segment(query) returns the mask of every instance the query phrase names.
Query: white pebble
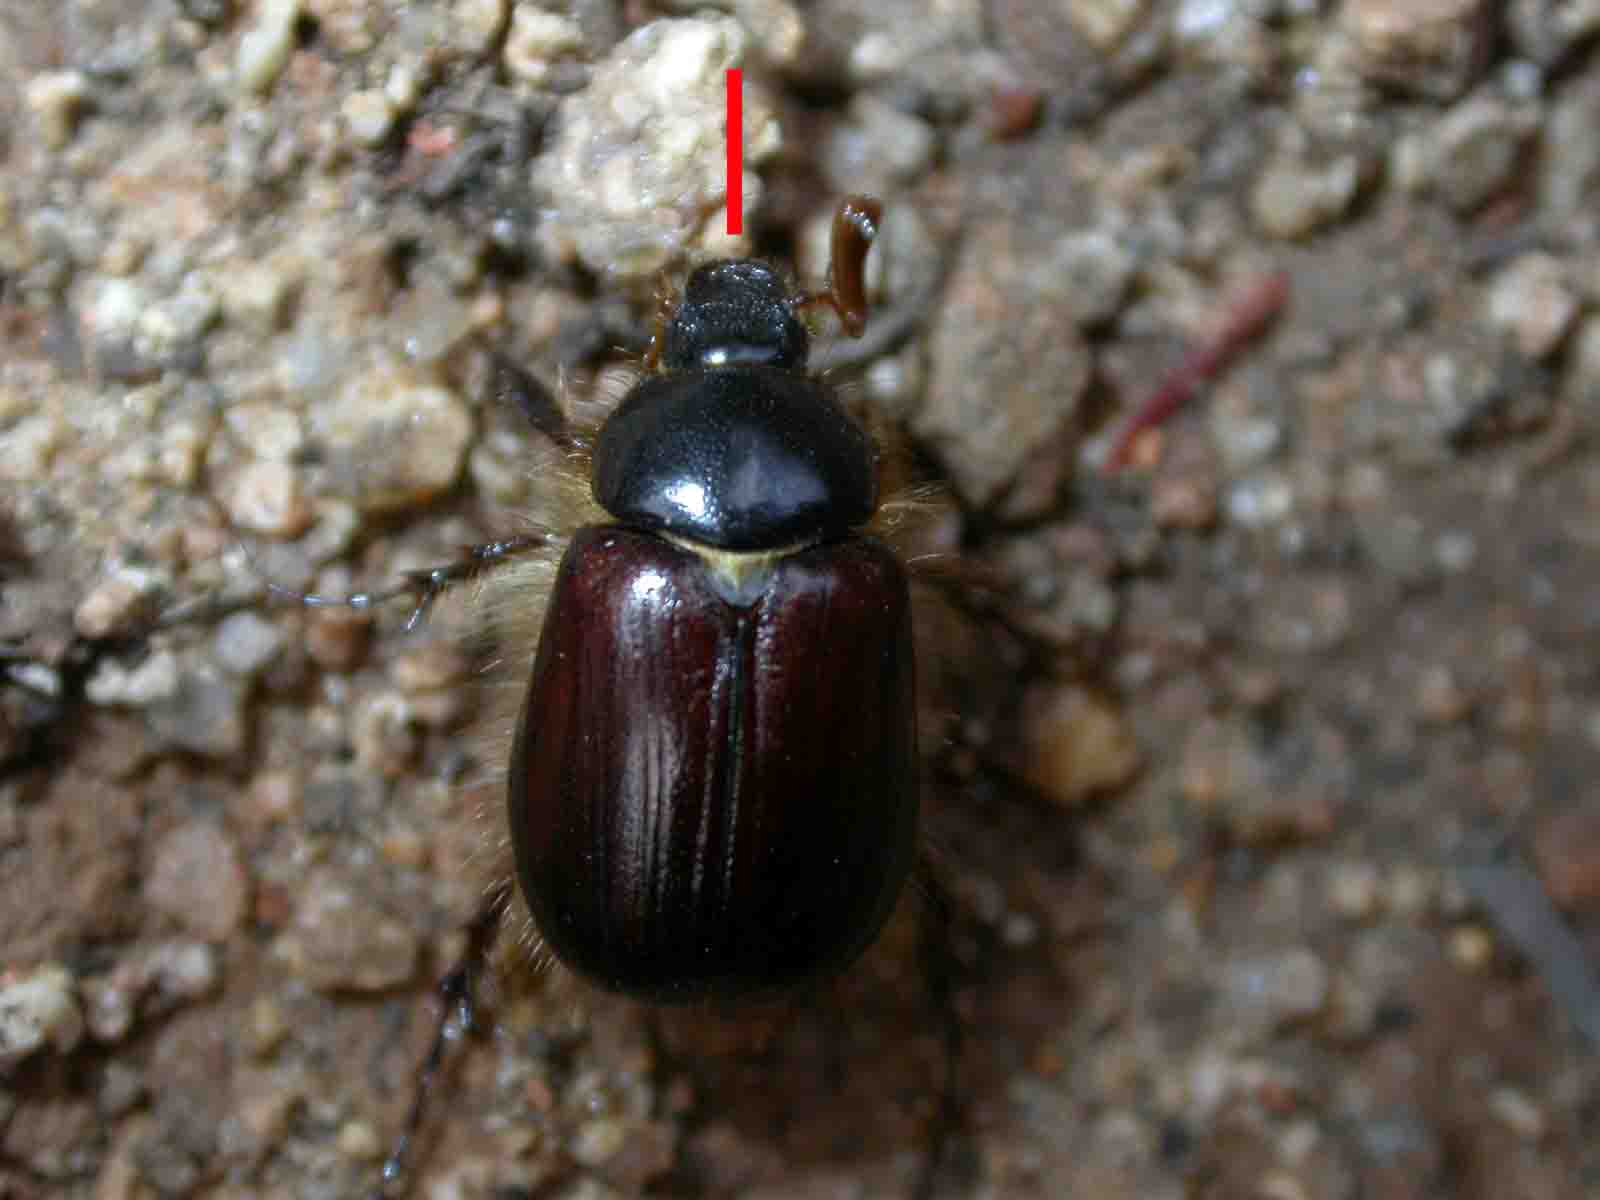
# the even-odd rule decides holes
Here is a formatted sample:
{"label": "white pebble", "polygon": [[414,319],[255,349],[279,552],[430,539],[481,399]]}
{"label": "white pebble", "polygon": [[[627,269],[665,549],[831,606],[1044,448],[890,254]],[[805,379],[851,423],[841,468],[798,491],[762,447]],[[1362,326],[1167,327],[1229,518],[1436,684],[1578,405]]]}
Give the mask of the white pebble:
{"label": "white pebble", "polygon": [[294,48],[296,24],[301,14],[301,0],[262,0],[255,25],[242,36],[239,45],[235,65],[238,82],[246,90],[253,93],[263,93],[270,89],[287,64]]}
{"label": "white pebble", "polygon": [[29,975],[0,988],[0,1067],[9,1068],[47,1044],[60,1053],[67,1053],[76,1046],[84,1031],[84,1020],[77,1001],[73,977],[63,966],[52,964],[38,968]]}
{"label": "white pebble", "polygon": [[383,143],[393,129],[396,113],[394,106],[385,92],[377,89],[366,89],[354,92],[347,96],[341,106],[341,115],[352,138],[360,145],[374,147]]}
{"label": "white pebble", "polygon": [[52,148],[60,148],[71,140],[89,93],[87,78],[77,69],[42,72],[29,80],[25,90],[25,102],[35,115],[44,141]]}

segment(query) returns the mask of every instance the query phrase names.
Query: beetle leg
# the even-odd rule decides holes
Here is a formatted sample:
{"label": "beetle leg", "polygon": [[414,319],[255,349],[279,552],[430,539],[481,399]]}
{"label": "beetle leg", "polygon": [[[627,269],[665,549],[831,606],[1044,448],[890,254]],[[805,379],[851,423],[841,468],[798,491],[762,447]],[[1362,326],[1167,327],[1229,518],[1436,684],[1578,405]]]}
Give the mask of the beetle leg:
{"label": "beetle leg", "polygon": [[269,582],[265,585],[271,594],[314,608],[344,607],[359,610],[368,610],[407,595],[416,597],[416,606],[403,627],[408,633],[424,619],[436,601],[454,585],[475,579],[488,570],[524,553],[546,547],[553,540],[548,532],[541,531],[466,547],[461,558],[448,564],[406,572],[398,582],[386,588],[352,594],[342,598],[302,592]]}
{"label": "beetle leg", "polygon": [[428,1052],[419,1067],[403,1128],[382,1168],[379,1184],[370,1200],[385,1200],[392,1185],[404,1175],[408,1158],[426,1114],[427,1108],[441,1071],[447,1046],[458,1038],[478,1032],[476,986],[502,926],[511,895],[510,881],[496,885],[486,896],[478,911],[466,927],[467,943],[460,958],[439,982],[440,1014]]}

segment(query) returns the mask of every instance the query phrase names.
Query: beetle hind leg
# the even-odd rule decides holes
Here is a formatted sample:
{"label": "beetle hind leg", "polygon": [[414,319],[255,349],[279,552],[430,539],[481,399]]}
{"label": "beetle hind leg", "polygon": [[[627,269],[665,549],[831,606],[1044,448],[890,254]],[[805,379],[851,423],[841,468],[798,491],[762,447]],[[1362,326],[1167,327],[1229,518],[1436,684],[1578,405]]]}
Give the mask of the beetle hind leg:
{"label": "beetle hind leg", "polygon": [[381,1169],[380,1181],[369,1200],[384,1200],[392,1194],[390,1189],[404,1178],[407,1165],[444,1066],[447,1049],[453,1041],[479,1031],[477,985],[487,966],[510,906],[512,885],[508,881],[496,885],[487,895],[466,928],[467,943],[459,959],[438,983],[440,1012],[431,1042],[415,1076],[412,1096],[401,1131]]}

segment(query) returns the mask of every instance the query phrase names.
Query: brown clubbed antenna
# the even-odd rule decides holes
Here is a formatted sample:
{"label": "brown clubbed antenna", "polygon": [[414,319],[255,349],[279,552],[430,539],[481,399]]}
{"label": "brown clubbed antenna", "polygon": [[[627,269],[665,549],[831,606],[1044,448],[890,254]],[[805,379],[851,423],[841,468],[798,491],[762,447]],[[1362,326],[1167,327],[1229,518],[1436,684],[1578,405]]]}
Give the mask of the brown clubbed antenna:
{"label": "brown clubbed antenna", "polygon": [[876,238],[882,214],[882,205],[877,199],[855,194],[844,199],[836,211],[832,225],[830,265],[827,290],[804,296],[796,303],[797,309],[826,304],[837,314],[844,333],[853,338],[860,337],[865,329],[868,307],[865,291],[864,264],[871,245]]}

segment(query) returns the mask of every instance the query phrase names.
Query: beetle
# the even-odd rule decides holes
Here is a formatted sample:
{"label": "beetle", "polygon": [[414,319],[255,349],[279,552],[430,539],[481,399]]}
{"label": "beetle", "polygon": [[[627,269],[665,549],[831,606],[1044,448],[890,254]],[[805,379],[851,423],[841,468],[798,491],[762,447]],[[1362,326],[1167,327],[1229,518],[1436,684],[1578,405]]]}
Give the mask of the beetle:
{"label": "beetle", "polygon": [[[860,532],[877,510],[876,449],[827,383],[805,371],[809,337],[798,312],[816,299],[793,296],[775,269],[755,260],[721,260],[697,268],[658,339],[658,372],[639,383],[604,424],[593,449],[592,495],[612,520],[580,529],[570,540],[555,578],[509,762],[508,820],[518,882],[544,943],[563,964],[606,988],[653,1001],[724,999],[781,989],[845,966],[873,939],[895,904],[915,854],[917,760],[909,588],[904,569],[886,545]],[[844,282],[846,328],[861,328],[860,265],[880,210],[860,197],[843,204],[836,222],[835,283]]]}

